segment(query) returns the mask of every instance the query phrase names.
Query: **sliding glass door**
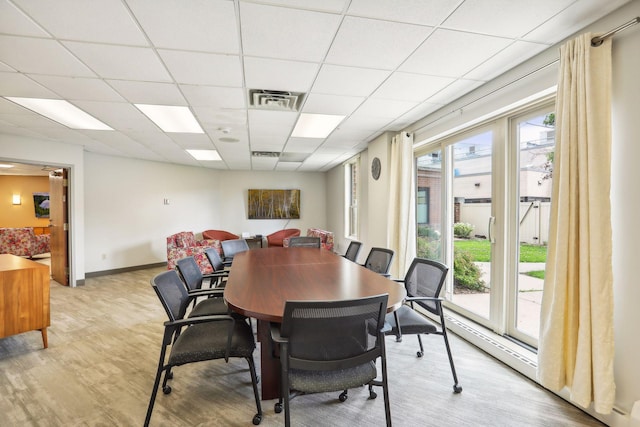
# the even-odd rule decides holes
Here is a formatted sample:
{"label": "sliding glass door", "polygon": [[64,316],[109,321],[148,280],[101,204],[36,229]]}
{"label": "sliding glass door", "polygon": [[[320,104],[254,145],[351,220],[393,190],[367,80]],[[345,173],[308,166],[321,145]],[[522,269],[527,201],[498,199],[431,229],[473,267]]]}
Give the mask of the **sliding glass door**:
{"label": "sliding glass door", "polygon": [[553,105],[548,104],[516,115],[501,118],[447,138],[419,153],[416,159],[417,181],[416,207],[418,256],[438,259],[451,266],[444,297],[448,307],[467,318],[499,333],[511,336],[531,346],[537,346],[540,304],[546,256],[554,145],[554,127]]}

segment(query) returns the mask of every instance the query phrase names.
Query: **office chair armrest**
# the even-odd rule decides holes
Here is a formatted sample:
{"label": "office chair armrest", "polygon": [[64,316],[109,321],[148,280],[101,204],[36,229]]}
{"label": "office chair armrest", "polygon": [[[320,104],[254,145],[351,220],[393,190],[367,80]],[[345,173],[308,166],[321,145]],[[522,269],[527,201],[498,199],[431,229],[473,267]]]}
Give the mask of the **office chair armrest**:
{"label": "office chair armrest", "polygon": [[190,299],[192,299],[203,296],[209,296],[222,297],[224,293],[224,289],[222,288],[209,288],[205,289],[198,289],[189,291],[188,295]]}
{"label": "office chair armrest", "polygon": [[280,333],[280,325],[278,324],[272,323],[270,326],[272,340],[277,343],[286,343],[288,342],[288,338],[283,338]]}
{"label": "office chair armrest", "polygon": [[230,272],[225,270],[223,271],[216,271],[211,273],[203,274],[203,277],[204,279],[209,278],[213,278],[228,277],[229,273]]}
{"label": "office chair armrest", "polygon": [[174,321],[168,321],[164,322],[164,327],[183,327],[189,325],[203,323],[218,321],[230,321],[235,323],[235,319],[229,315],[211,315],[207,316],[200,316],[188,318],[179,319]]}
{"label": "office chair armrest", "polygon": [[405,301],[421,301],[419,300],[428,301],[435,301],[439,302],[444,301],[444,299],[440,297],[407,297],[406,296]]}

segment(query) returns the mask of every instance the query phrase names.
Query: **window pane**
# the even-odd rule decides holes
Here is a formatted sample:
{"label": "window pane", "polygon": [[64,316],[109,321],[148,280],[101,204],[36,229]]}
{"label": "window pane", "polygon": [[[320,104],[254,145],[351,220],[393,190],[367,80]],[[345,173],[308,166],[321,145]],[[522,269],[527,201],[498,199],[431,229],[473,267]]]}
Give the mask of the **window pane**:
{"label": "window pane", "polygon": [[442,261],[443,257],[441,247],[441,233],[442,229],[441,218],[442,213],[441,204],[441,185],[442,175],[440,149],[426,154],[417,158],[417,184],[418,190],[416,199],[417,231],[417,256]]}

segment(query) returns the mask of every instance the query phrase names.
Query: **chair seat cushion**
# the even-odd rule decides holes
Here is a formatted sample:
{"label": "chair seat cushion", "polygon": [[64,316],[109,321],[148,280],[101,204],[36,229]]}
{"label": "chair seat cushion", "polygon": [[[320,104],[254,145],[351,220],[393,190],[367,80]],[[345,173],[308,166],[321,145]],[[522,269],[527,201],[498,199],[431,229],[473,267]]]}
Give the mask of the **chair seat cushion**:
{"label": "chair seat cushion", "polygon": [[[436,333],[438,329],[435,324],[428,318],[417,312],[407,305],[402,305],[396,312],[398,316],[402,334],[425,334]],[[385,325],[383,329],[384,333],[388,335],[397,335],[397,328],[394,313],[388,313],[385,318]]]}
{"label": "chair seat cushion", "polygon": [[[226,350],[229,323],[225,321],[218,321],[193,325],[183,330],[172,347],[168,365],[177,366],[188,363],[224,358]],[[251,357],[256,344],[250,327],[245,321],[235,321],[235,329],[230,348],[229,357]]]}
{"label": "chair seat cushion", "polygon": [[368,383],[376,378],[377,374],[376,367],[373,362],[369,362],[352,368],[334,371],[310,371],[295,369],[290,369],[289,373],[290,389],[310,393],[327,392],[343,390],[358,387]]}

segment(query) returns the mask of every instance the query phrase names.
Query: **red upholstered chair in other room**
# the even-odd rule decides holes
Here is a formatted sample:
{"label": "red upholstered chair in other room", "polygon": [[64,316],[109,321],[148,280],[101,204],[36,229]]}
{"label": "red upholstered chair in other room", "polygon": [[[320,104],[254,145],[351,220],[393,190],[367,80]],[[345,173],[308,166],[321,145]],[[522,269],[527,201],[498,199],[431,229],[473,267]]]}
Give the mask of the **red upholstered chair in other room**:
{"label": "red upholstered chair in other room", "polygon": [[177,260],[190,256],[194,257],[202,273],[207,274],[212,273],[213,269],[205,254],[205,250],[209,248],[215,248],[220,254],[222,250],[221,245],[219,240],[212,240],[206,239],[197,241],[193,232],[181,232],[167,237],[167,266],[169,270],[174,269]]}
{"label": "red upholstered chair in other room", "polygon": [[283,241],[288,238],[296,236],[300,236],[301,231],[298,229],[283,229],[267,235],[267,241],[269,247],[277,246],[281,247],[284,246]]}
{"label": "red upholstered chair in other room", "polygon": [[222,241],[227,240],[232,240],[239,239],[239,236],[229,232],[222,230],[206,230],[202,232],[202,234],[204,239],[209,239]]}

